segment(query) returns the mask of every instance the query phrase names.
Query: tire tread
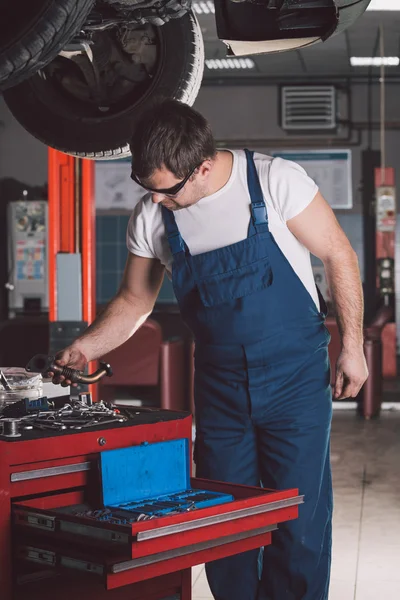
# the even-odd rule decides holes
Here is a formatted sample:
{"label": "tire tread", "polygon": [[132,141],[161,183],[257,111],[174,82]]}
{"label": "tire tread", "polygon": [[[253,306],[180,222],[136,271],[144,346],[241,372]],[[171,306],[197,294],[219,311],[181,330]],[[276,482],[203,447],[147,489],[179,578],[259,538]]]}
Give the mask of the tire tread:
{"label": "tire tread", "polygon": [[16,85],[33,74],[52,60],[81,27],[94,4],[94,0],[52,0],[45,11],[40,15],[34,27],[18,42],[0,53],[0,89],[4,90]]}

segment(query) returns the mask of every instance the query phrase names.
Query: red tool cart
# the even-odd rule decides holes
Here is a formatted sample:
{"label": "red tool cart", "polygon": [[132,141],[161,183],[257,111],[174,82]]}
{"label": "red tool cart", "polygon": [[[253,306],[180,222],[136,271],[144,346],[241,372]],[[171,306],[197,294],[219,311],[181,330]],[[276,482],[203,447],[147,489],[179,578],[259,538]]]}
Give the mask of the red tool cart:
{"label": "red tool cart", "polygon": [[58,508],[84,504],[99,508],[102,501],[99,469],[103,452],[174,440],[184,440],[187,448],[187,469],[189,475],[191,450],[192,422],[190,415],[172,411],[135,409],[128,421],[83,431],[23,431],[19,438],[0,436],[0,585],[3,600],[13,600],[91,598],[98,600],[157,600],[175,598],[191,600],[190,568],[194,565],[227,556],[271,543],[271,533],[282,521],[297,518],[298,506],[303,500],[296,489],[279,491],[228,484],[191,478],[188,485],[195,490],[205,490],[232,495],[234,500],[226,503],[127,524],[97,521]]}

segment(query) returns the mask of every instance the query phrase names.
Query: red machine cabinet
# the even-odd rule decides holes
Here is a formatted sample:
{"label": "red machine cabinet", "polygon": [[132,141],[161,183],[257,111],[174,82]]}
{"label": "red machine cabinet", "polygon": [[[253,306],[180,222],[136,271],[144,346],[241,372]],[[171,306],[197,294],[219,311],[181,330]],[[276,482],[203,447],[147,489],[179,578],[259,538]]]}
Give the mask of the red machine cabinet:
{"label": "red machine cabinet", "polygon": [[395,173],[393,167],[375,168],[376,208],[376,249],[377,271],[377,289],[384,305],[392,307],[393,319],[384,326],[381,337],[382,343],[382,374],[384,378],[394,378],[397,374],[397,350],[395,308],[395,243],[396,221],[396,202]]}
{"label": "red machine cabinet", "polygon": [[[72,595],[105,600],[159,600],[176,595],[184,600],[191,599],[190,568],[197,564],[234,554],[271,543],[271,533],[280,522],[296,518],[302,498],[296,490],[277,491],[192,479],[192,487],[228,492],[234,496],[234,502],[177,515],[133,524],[131,532],[118,525],[96,524],[94,537],[78,534],[69,538],[55,525],[48,526],[52,518],[52,509],[93,499],[95,504],[98,491],[97,472],[99,452],[134,445],[184,438],[192,439],[192,419],[185,414],[168,411],[155,411],[152,423],[148,413],[137,417],[138,422],[84,433],[32,435],[30,439],[8,441],[0,437],[0,584],[3,600],[51,599],[57,594],[57,600],[70,600]],[[85,522],[83,518],[73,517],[76,527]],[[112,540],[121,542],[114,548]]]}

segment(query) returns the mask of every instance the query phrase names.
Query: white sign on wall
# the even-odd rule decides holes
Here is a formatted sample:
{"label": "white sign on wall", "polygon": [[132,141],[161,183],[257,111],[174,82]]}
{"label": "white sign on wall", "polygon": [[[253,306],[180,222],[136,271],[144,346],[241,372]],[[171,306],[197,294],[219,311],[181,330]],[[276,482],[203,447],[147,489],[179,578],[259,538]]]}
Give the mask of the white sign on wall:
{"label": "white sign on wall", "polygon": [[131,168],[131,163],[130,159],[121,159],[117,160],[96,161],[95,172],[95,184],[96,210],[112,210],[131,211],[140,199],[145,195],[145,191],[130,178]]}
{"label": "white sign on wall", "polygon": [[278,156],[285,159],[293,161],[301,165],[307,173],[317,184],[321,193],[333,209],[351,209],[353,205],[351,164],[351,150],[315,150],[311,151],[305,150],[303,151],[291,151],[273,152],[271,156]]}

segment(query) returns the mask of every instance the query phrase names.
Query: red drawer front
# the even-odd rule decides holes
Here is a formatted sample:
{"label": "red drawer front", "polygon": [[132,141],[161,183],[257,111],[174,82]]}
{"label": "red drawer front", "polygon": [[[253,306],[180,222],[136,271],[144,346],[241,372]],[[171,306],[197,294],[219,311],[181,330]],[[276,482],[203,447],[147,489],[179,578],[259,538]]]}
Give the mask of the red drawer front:
{"label": "red drawer front", "polygon": [[110,590],[179,571],[200,564],[271,544],[271,531],[277,529],[276,524],[237,534],[232,534],[212,540],[135,559],[118,559],[102,558],[89,552],[86,557],[82,550],[78,551],[68,548],[62,549],[60,543],[53,545],[49,541],[45,542],[38,540],[21,540],[16,544],[15,553],[18,566],[25,563],[44,567],[48,570],[61,571],[68,569],[80,573],[85,572],[102,579],[106,588]]}
{"label": "red drawer front", "polygon": [[190,588],[190,570],[172,573],[159,577],[107,591],[105,585],[100,577],[96,578],[84,573],[73,573],[69,570],[51,573],[47,569],[46,574],[42,571],[39,579],[29,576],[22,576],[15,587],[13,600],[55,600],[71,600],[71,598],[97,600],[164,600],[171,597],[180,596],[183,587]]}
{"label": "red drawer front", "polygon": [[[114,589],[125,585],[173,572],[207,562],[223,558],[271,544],[271,533],[277,526],[266,526],[266,527],[240,534],[235,534],[199,544],[173,550],[143,558],[117,564],[112,567],[112,572],[106,575],[106,586],[108,590]],[[144,563],[147,559],[148,564]]]}
{"label": "red drawer front", "polygon": [[63,459],[43,461],[27,464],[11,466],[9,475],[10,481],[10,489],[11,497],[22,497],[28,495],[53,492],[59,490],[85,486],[93,482],[98,488],[98,474],[97,470],[98,454],[65,458]]}
{"label": "red drawer front", "polygon": [[193,478],[191,482],[193,489],[205,489],[212,491],[228,493],[234,496],[234,502],[153,520],[136,523],[132,526],[132,533],[135,540],[132,545],[132,558],[147,555],[166,550],[181,547],[235,533],[239,534],[248,531],[256,529],[265,525],[270,525],[297,518],[298,514],[298,506],[303,500],[296,490],[289,490],[282,492],[276,492],[264,489]]}

